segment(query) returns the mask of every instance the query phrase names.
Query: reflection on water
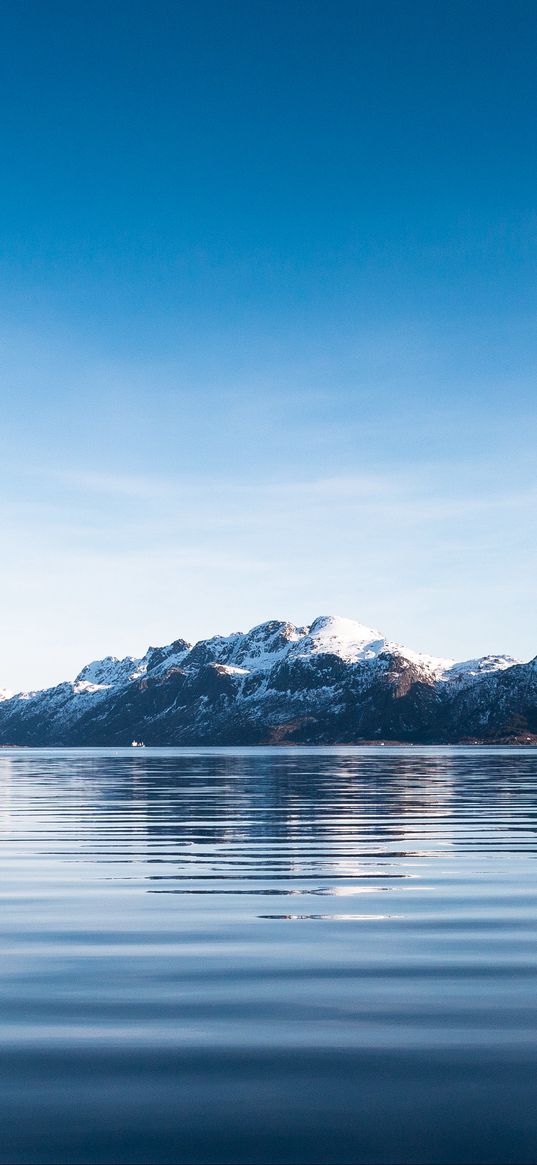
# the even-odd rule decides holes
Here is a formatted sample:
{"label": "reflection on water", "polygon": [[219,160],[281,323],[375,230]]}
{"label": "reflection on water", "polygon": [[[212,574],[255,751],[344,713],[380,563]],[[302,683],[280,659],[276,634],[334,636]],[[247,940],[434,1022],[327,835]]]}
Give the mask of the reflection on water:
{"label": "reflection on water", "polygon": [[1,1021],[0,1162],[533,1162],[537,1157],[537,897],[536,893],[537,753],[528,749],[340,749],[4,751],[0,752],[0,1017]]}

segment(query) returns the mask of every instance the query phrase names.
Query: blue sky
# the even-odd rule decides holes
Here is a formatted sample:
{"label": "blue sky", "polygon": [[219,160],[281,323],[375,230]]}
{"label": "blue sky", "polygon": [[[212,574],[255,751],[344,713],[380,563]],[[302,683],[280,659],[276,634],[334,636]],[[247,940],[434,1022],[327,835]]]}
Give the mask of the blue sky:
{"label": "blue sky", "polygon": [[8,0],[0,6],[0,373],[1,687],[37,687],[75,674],[83,663],[102,654],[142,653],[148,645],[240,629],[274,616],[305,622],[328,611],[358,618],[415,647],[461,658],[498,649],[526,658],[537,653],[535,602],[536,551],[537,147],[537,7],[532,3],[284,0],[108,1]]}

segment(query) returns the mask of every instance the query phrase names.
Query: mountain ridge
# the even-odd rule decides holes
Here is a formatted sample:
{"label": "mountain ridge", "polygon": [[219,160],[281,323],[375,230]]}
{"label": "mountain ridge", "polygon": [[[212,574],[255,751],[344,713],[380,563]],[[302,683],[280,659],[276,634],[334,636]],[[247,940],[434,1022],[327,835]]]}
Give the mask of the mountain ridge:
{"label": "mountain ridge", "polygon": [[155,744],[358,743],[365,740],[394,740],[410,743],[449,743],[471,739],[484,742],[537,742],[537,658],[525,663],[504,655],[491,655],[460,662],[415,651],[385,637],[381,632],[352,620],[330,615],[317,617],[308,627],[273,619],[248,630],[198,641],[193,646],[182,638],[162,647],[150,647],[142,658],[109,656],[86,664],[74,679],[39,691],[10,694],[0,688],[0,745],[120,745],[130,743],[133,737]]}

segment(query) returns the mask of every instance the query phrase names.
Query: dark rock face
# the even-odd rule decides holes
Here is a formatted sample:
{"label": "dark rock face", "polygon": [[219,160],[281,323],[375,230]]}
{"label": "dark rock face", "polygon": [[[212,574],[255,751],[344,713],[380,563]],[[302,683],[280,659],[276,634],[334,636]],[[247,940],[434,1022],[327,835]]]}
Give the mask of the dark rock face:
{"label": "dark rock face", "polygon": [[44,691],[0,699],[0,745],[126,745],[134,739],[157,745],[294,743],[323,744],[383,740],[422,743],[475,740],[485,742],[537,742],[537,660],[524,665],[499,656],[457,664],[414,653],[388,641],[376,631],[347,621],[323,616],[306,629],[273,620],[247,633],[209,639],[192,647],[181,638],[164,648],[150,648],[143,660],[109,658],[87,665],[75,680]]}
{"label": "dark rock face", "polygon": [[527,664],[519,664],[497,674],[489,676],[460,693],[451,703],[449,728],[452,739],[467,737],[498,742],[520,740],[537,735],[537,658]]}

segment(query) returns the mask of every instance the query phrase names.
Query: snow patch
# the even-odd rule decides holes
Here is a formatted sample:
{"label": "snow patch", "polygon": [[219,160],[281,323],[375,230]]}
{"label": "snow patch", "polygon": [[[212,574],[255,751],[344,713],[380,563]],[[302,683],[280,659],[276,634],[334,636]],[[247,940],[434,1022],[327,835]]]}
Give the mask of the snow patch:
{"label": "snow patch", "polygon": [[121,660],[116,657],[110,656],[103,659],[93,661],[85,666],[77,676],[73,684],[73,690],[77,692],[88,690],[86,685],[90,685],[94,688],[109,688],[113,686],[119,686],[139,678],[146,672],[146,661],[129,656]]}
{"label": "snow patch", "polygon": [[275,663],[284,658],[288,653],[291,646],[303,638],[306,628],[296,628],[293,624],[274,620],[267,622],[256,627],[246,634],[239,637],[233,646],[233,650],[226,661],[249,671],[266,671],[273,667]]}
{"label": "snow patch", "polygon": [[453,666],[455,661],[449,658],[437,657],[432,656],[427,653],[413,651],[405,646],[394,643],[387,643],[387,650],[402,657],[412,665],[425,671],[433,679],[438,681],[443,679],[445,672]]}
{"label": "snow patch", "polygon": [[237,675],[244,676],[249,674],[248,669],[230,665],[224,664],[218,664],[217,666],[220,672],[231,675]]}
{"label": "snow patch", "polygon": [[386,639],[379,631],[352,620],[336,616],[319,616],[310,626],[301,646],[300,654],[332,654],[348,662],[354,662],[375,658],[386,648]]}
{"label": "snow patch", "polygon": [[445,682],[464,683],[507,669],[520,663],[518,659],[505,655],[490,655],[479,658],[452,664],[440,678]]}

